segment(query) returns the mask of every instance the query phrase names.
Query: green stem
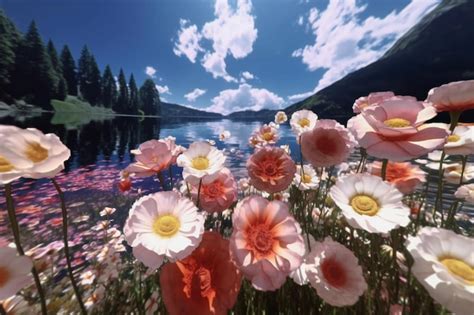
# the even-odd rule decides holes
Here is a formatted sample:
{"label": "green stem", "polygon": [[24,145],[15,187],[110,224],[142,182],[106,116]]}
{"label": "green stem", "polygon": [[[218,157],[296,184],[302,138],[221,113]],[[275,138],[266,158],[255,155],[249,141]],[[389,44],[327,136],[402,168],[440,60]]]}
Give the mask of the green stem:
{"label": "green stem", "polygon": [[2,304],[0,302],[0,315],[7,315],[7,313]]}
{"label": "green stem", "polygon": [[[23,248],[21,244],[19,227],[15,212],[14,202],[12,192],[11,184],[5,184],[5,194],[7,206],[7,210],[12,231],[13,232],[14,240],[18,253],[21,257],[25,255]],[[40,301],[42,313],[43,315],[47,315],[47,308],[44,293],[38,273],[34,265],[31,270],[38,293]]]}
{"label": "green stem", "polygon": [[197,199],[196,205],[199,210],[200,201],[200,197],[202,182],[202,177],[199,182],[198,190]]}
{"label": "green stem", "polygon": [[462,169],[461,173],[459,186],[461,186],[463,183],[463,179],[465,171],[465,170],[467,163],[468,156],[466,155],[461,157],[462,161]]}
{"label": "green stem", "polygon": [[388,159],[383,159],[382,163],[381,176],[384,181],[386,178],[386,174],[388,162]]}
{"label": "green stem", "polygon": [[438,182],[438,190],[436,196],[435,205],[433,211],[433,220],[435,220],[435,214],[440,210],[440,206],[442,208],[443,201],[442,199],[443,181],[444,171],[443,166],[444,160],[446,155],[444,151],[443,151],[441,156],[440,163],[438,171],[438,177],[439,175]]}
{"label": "green stem", "polygon": [[158,178],[161,186],[162,187],[162,191],[166,191],[166,187],[165,182],[163,176],[161,172],[158,172],[157,175]]}
{"label": "green stem", "polygon": [[169,168],[169,174],[170,186],[172,190],[174,185],[173,180],[173,176],[172,165],[170,165]]}
{"label": "green stem", "polygon": [[450,112],[450,120],[451,120],[450,124],[450,128],[451,134],[452,134],[454,130],[457,125],[462,112],[454,111],[452,112]]}
{"label": "green stem", "polygon": [[74,277],[73,270],[71,262],[68,240],[68,220],[67,211],[64,198],[64,195],[59,185],[53,177],[51,180],[57,191],[58,195],[60,199],[62,214],[62,219],[63,221],[62,228],[64,247],[68,273],[75,295],[80,307],[82,314],[88,314],[85,307],[75,279]]}

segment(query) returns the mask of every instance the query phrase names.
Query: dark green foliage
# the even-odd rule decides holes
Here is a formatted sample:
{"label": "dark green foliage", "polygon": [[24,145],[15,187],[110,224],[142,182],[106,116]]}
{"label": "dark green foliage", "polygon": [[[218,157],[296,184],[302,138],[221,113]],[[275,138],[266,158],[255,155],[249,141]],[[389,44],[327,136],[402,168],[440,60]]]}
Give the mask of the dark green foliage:
{"label": "dark green foliage", "polygon": [[56,92],[56,95],[55,99],[61,100],[65,100],[68,94],[68,86],[66,81],[64,77],[60,75]]}
{"label": "dark green foliage", "polygon": [[67,84],[63,76],[62,68],[62,64],[59,58],[53,42],[49,39],[47,46],[47,50],[55,75],[55,93],[53,98],[61,100],[65,99],[67,95]]}
{"label": "dark green foliage", "polygon": [[87,101],[93,105],[98,104],[101,100],[101,78],[100,71],[94,57],[90,52],[86,45],[84,46],[81,52],[81,55],[79,61],[78,73],[79,81],[79,90],[83,98]]}
{"label": "dark green foliage", "polygon": [[109,65],[107,65],[104,71],[102,79],[102,103],[106,108],[110,108],[114,107],[117,97],[117,90],[115,80],[112,73],[111,69]]}
{"label": "dark green foliage", "polygon": [[12,75],[14,70],[15,62],[15,51],[20,39],[20,35],[14,24],[11,22],[0,8],[0,99],[10,101]]}
{"label": "dark green foliage", "polygon": [[115,108],[112,109],[116,112],[120,112],[125,113],[127,109],[129,101],[129,94],[125,76],[123,71],[124,70],[120,69],[118,80],[119,89],[118,96]]}
{"label": "dark green foliage", "polygon": [[140,92],[140,98],[142,106],[142,111],[147,115],[161,115],[161,105],[158,91],[155,84],[152,79],[147,79],[143,84],[140,89],[139,94]]}
{"label": "dark green foliage", "polygon": [[56,76],[49,57],[44,46],[34,21],[31,24],[27,33],[20,42],[16,51],[15,66],[12,82],[14,82],[13,90],[15,98],[24,98],[28,103],[32,103],[40,106],[45,109],[51,109],[50,101],[54,96],[56,92]]}
{"label": "dark green foliage", "polygon": [[133,114],[137,114],[140,107],[139,93],[133,74],[131,74],[129,81],[129,99],[128,108],[127,112]]}
{"label": "dark green foliage", "polygon": [[76,65],[73,57],[67,45],[65,45],[62,50],[60,60],[61,60],[63,76],[66,81],[68,90],[66,92],[70,95],[77,96],[77,78]]}

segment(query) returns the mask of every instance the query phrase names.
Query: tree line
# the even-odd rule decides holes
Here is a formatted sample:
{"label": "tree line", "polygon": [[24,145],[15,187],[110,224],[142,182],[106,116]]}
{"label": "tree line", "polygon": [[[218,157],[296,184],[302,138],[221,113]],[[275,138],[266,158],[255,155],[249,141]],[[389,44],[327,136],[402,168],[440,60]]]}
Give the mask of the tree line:
{"label": "tree line", "polygon": [[32,20],[26,34],[22,34],[4,12],[0,9],[0,100],[9,103],[20,99],[48,110],[52,109],[51,104],[51,99],[65,100],[68,95],[75,96],[94,105],[113,109],[116,113],[137,114],[141,112],[147,115],[159,115],[161,105],[158,91],[153,80],[147,78],[139,90],[132,73],[127,81],[124,71],[120,69],[118,77],[114,77],[111,67],[107,64],[102,74],[94,56],[87,46],[83,47],[77,64],[68,46],[64,45],[59,55],[51,38],[45,46],[36,25]]}

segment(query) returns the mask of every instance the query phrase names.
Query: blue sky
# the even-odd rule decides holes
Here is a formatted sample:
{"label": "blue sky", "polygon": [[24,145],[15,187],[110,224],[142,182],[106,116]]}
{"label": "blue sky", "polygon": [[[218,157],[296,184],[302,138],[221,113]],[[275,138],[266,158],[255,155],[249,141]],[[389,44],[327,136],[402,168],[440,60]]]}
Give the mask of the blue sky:
{"label": "blue sky", "polygon": [[438,4],[439,0],[208,0],[0,0],[0,5],[22,31],[26,30],[31,20],[35,20],[45,41],[51,37],[59,50],[64,44],[68,44],[77,60],[83,44],[87,44],[95,56],[102,70],[109,63],[116,76],[122,67],[127,76],[132,72],[140,85],[148,76],[154,79],[164,100],[203,109],[224,113],[245,109],[283,108],[321,89],[347,74],[376,60],[405,32]]}

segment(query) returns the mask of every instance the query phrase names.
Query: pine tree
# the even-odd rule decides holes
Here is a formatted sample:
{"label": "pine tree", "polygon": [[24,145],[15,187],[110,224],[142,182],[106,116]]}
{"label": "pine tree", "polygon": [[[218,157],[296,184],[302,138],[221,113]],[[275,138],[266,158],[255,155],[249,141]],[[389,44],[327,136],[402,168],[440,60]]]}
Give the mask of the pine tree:
{"label": "pine tree", "polygon": [[47,50],[51,63],[54,70],[56,79],[55,80],[55,91],[54,98],[57,99],[64,100],[67,95],[67,84],[63,76],[62,64],[59,58],[55,46],[50,38],[47,45]]}
{"label": "pine tree", "polygon": [[67,88],[67,94],[75,96],[77,95],[77,75],[75,62],[73,57],[67,45],[62,48],[60,60],[61,60],[63,76],[66,82]]}
{"label": "pine tree", "polygon": [[90,54],[88,47],[85,45],[82,50],[81,53],[80,57],[78,61],[78,82],[80,95],[85,99],[87,100],[88,96],[88,77],[90,72],[89,70],[90,66],[89,65],[91,57]]}
{"label": "pine tree", "polygon": [[91,53],[90,68],[90,74],[89,78],[90,84],[89,88],[91,89],[89,91],[90,95],[90,99],[88,100],[91,104],[96,105],[101,103],[101,80],[102,80],[99,68],[96,62],[95,58]]}
{"label": "pine tree", "polygon": [[125,113],[127,110],[129,100],[129,96],[128,89],[124,73],[122,69],[120,69],[118,80],[119,87],[117,88],[119,89],[116,107],[113,109],[117,112],[121,113]]}
{"label": "pine tree", "polygon": [[115,104],[117,97],[117,89],[114,77],[113,76],[111,69],[109,65],[107,65],[104,71],[102,79],[102,104],[107,108],[113,108]]}
{"label": "pine tree", "polygon": [[13,23],[8,18],[0,8],[0,99],[8,102],[12,101],[11,94],[11,87],[12,79],[15,63],[15,51],[17,48],[20,38],[20,34]]}
{"label": "pine tree", "polygon": [[140,104],[139,93],[133,74],[130,75],[129,84],[129,89],[130,93],[129,100],[128,109],[128,113],[135,114],[137,114],[139,109],[140,109]]}
{"label": "pine tree", "polygon": [[140,89],[139,94],[140,92],[140,98],[143,112],[147,115],[160,115],[161,111],[161,104],[158,91],[155,84],[152,79],[147,79],[143,84]]}
{"label": "pine tree", "polygon": [[86,45],[81,51],[81,55],[78,64],[78,72],[79,90],[83,99],[94,105],[99,103],[101,99],[101,79],[100,72],[94,57],[90,52]]}
{"label": "pine tree", "polygon": [[26,101],[41,106],[45,109],[51,109],[50,101],[53,97],[56,91],[56,80],[55,73],[34,21],[30,25],[28,31],[21,41],[16,52],[15,65],[15,69],[12,82],[14,82],[14,93],[17,98],[25,98]]}

